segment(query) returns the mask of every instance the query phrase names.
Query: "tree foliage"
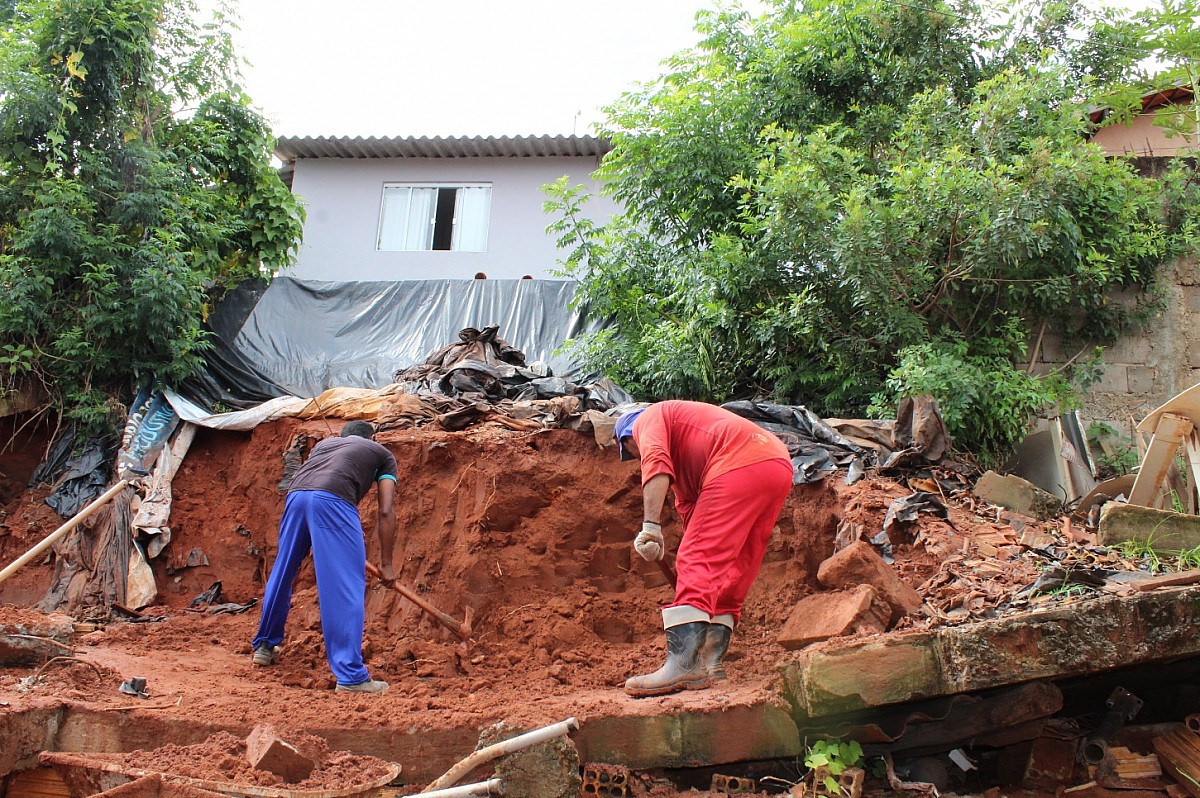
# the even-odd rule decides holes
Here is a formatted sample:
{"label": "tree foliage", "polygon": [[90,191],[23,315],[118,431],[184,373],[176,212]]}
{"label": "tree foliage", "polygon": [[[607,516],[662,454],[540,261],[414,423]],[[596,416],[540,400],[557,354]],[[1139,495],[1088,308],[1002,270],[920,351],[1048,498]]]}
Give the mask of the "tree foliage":
{"label": "tree foliage", "polygon": [[227,16],[201,25],[191,0],[21,0],[6,20],[0,47],[0,364],[0,390],[39,390],[75,419],[97,425],[132,386],[150,381],[176,382],[194,373],[206,344],[202,324],[211,301],[224,289],[248,278],[261,278],[292,259],[302,226],[301,209],[271,165],[273,135],[239,87]]}
{"label": "tree foliage", "polygon": [[[1153,304],[1152,287],[1158,264],[1179,250],[1181,226],[1167,223],[1171,211],[1193,217],[1186,196],[1165,204],[1162,185],[1140,178],[1129,161],[1108,158],[1088,141],[1090,101],[1137,76],[1137,58],[1147,52],[1147,23],[1103,11],[1091,17],[1072,2],[1030,4],[999,24],[984,24],[998,13],[967,2],[906,4],[874,0],[781,1],[760,19],[729,8],[698,15],[701,43],[667,62],[668,72],[611,105],[603,132],[615,145],[598,172],[625,213],[603,227],[581,224],[579,193],[559,183],[546,206],[560,217],[551,227],[570,251],[565,271],[580,280],[580,300],[613,324],[581,346],[586,358],[644,396],[711,399],[754,396],[807,405],[830,416],[879,411],[906,392],[931,390],[950,408],[966,384],[947,377],[959,369],[978,402],[948,419],[960,445],[986,457],[1010,446],[1039,406],[1070,398],[1063,377],[1031,378],[1023,362],[1036,336],[1057,332],[1089,353],[1133,325]],[[1115,301],[1121,293],[1141,298],[1131,303]]]}

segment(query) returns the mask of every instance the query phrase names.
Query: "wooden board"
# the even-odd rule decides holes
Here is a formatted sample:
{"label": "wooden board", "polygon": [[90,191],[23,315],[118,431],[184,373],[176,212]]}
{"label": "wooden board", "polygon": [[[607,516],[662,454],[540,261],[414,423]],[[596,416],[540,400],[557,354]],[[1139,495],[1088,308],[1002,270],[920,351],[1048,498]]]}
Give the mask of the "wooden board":
{"label": "wooden board", "polygon": [[1154,430],[1152,438],[1129,496],[1129,504],[1139,506],[1150,507],[1157,496],[1182,442],[1191,434],[1194,427],[1192,420],[1187,417],[1168,412],[1161,415]]}
{"label": "wooden board", "polygon": [[21,796],[25,798],[71,798],[71,792],[64,781],[54,768],[43,766],[19,772],[9,779],[7,787],[7,794],[13,796]]}
{"label": "wooden board", "polygon": [[1154,432],[1157,427],[1160,417],[1165,413],[1171,413],[1189,418],[1195,425],[1200,426],[1200,382],[1173,397],[1145,417],[1137,426],[1138,431],[1150,434]]}

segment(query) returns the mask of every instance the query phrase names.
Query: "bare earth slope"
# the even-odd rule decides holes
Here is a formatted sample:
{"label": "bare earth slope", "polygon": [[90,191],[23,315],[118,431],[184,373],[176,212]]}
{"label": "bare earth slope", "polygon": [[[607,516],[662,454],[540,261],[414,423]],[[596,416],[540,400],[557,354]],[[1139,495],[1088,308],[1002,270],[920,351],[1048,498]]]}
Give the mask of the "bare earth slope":
{"label": "bare earth slope", "polygon": [[[284,420],[241,433],[201,430],[174,482],[173,539],[154,565],[159,603],[144,610],[148,622],[113,623],[77,639],[77,654],[96,668],[61,662],[45,669],[42,683],[25,692],[18,687],[30,669],[0,670],[0,698],[15,708],[68,700],[117,717],[137,708],[138,726],[123,733],[152,749],[173,726],[172,743],[199,742],[215,729],[248,729],[260,721],[329,738],[331,747],[383,755],[387,735],[423,735],[429,739],[433,769],[447,754],[433,755],[442,731],[482,728],[502,720],[527,728],[594,713],[657,714],[683,706],[719,709],[771,699],[778,663],[787,655],[775,638],[797,600],[818,590],[817,566],[832,553],[839,526],[877,532],[891,500],[913,492],[908,485],[874,477],[846,487],[842,474],[792,490],[728,658],[729,682],[716,689],[635,701],[619,689],[627,676],[657,668],[664,653],[658,608],[672,600],[672,590],[656,567],[635,557],[630,544],[642,517],[638,467],[597,446],[591,436],[563,429],[521,433],[490,424],[455,433],[426,428],[384,431],[378,438],[395,453],[400,469],[396,570],[401,581],[456,618],[473,608],[474,636],[467,646],[395,592],[377,583],[368,586],[365,654],[371,674],[393,685],[384,697],[336,695],[324,656],[311,560],[299,573],[282,661],[270,669],[251,666],[249,645],[259,612],[213,614],[190,603],[219,580],[223,602],[244,603],[259,598],[273,557],[282,503],[283,453],[298,432],[318,439],[333,433],[325,422]],[[894,540],[898,571],[914,586],[921,586],[951,559],[973,551],[972,535],[1011,535],[1012,530],[963,506],[951,506],[950,524],[924,513],[904,540]],[[0,561],[8,563],[63,521],[43,505],[44,490],[8,495]],[[50,566],[36,563],[0,588],[0,619],[20,617],[41,598],[50,580]],[[119,682],[132,676],[146,677],[150,698],[144,701],[117,692]],[[373,491],[360,507],[368,528],[368,556],[378,560],[371,528],[375,509]],[[672,550],[681,527],[672,515],[664,526]],[[76,750],[89,750],[85,732],[77,731]],[[6,468],[15,476],[29,463]]]}

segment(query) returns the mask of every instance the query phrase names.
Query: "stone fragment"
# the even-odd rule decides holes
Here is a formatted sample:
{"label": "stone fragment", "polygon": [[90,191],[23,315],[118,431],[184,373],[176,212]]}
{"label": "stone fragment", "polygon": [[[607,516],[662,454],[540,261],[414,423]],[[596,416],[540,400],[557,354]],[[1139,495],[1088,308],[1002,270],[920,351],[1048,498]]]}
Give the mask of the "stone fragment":
{"label": "stone fragment", "polygon": [[[570,737],[560,736],[507,754],[495,760],[494,776],[503,780],[506,794],[526,798],[578,798],[582,784],[579,751]],[[530,731],[526,728],[518,728],[502,721],[484,730],[480,737],[478,750]]]}
{"label": "stone fragment", "polygon": [[56,656],[72,655],[75,635],[73,619],[64,615],[52,614],[39,619],[23,623],[0,623],[0,667],[15,667],[39,665]]}
{"label": "stone fragment", "polygon": [[1190,550],[1200,546],[1200,516],[1184,514],[1131,505],[1111,501],[1104,504],[1100,512],[1097,542],[1103,546],[1109,546],[1132,540],[1141,541],[1153,549],[1164,551]]}
{"label": "stone fragment", "polygon": [[796,604],[779,634],[778,642],[786,650],[799,650],[813,643],[834,637],[854,635],[859,632],[877,633],[886,631],[893,609],[870,584],[861,584],[852,589],[814,594],[806,597]]}
{"label": "stone fragment", "polygon": [[866,541],[858,541],[838,552],[821,564],[818,570],[818,581],[824,586],[836,589],[851,589],[862,584],[871,585],[891,608],[889,625],[905,615],[919,611],[922,601],[920,594],[899,576]]}
{"label": "stone fragment", "polygon": [[296,748],[280,738],[271,724],[260,724],[254,728],[246,740],[247,751],[246,756],[251,766],[257,770],[266,770],[278,776],[286,783],[294,784],[302,781],[310,775],[316,764],[313,760],[300,753]]}
{"label": "stone fragment", "polygon": [[973,489],[974,495],[991,503],[1025,515],[1030,515],[1043,521],[1059,516],[1062,511],[1062,502],[1056,497],[1023,478],[1013,475],[1002,475],[989,470],[982,476]]}

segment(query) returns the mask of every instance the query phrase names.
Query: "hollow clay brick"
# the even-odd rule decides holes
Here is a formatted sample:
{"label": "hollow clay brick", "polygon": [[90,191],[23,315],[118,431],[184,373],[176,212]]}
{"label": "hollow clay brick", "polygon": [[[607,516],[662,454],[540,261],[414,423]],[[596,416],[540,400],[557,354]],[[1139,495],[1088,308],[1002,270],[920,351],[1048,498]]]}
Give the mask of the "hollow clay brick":
{"label": "hollow clay brick", "polygon": [[310,775],[315,766],[314,761],[303,755],[293,746],[279,738],[274,728],[268,724],[260,724],[254,728],[246,740],[247,750],[247,759],[255,769],[268,771],[277,775],[286,783],[299,783]]}

